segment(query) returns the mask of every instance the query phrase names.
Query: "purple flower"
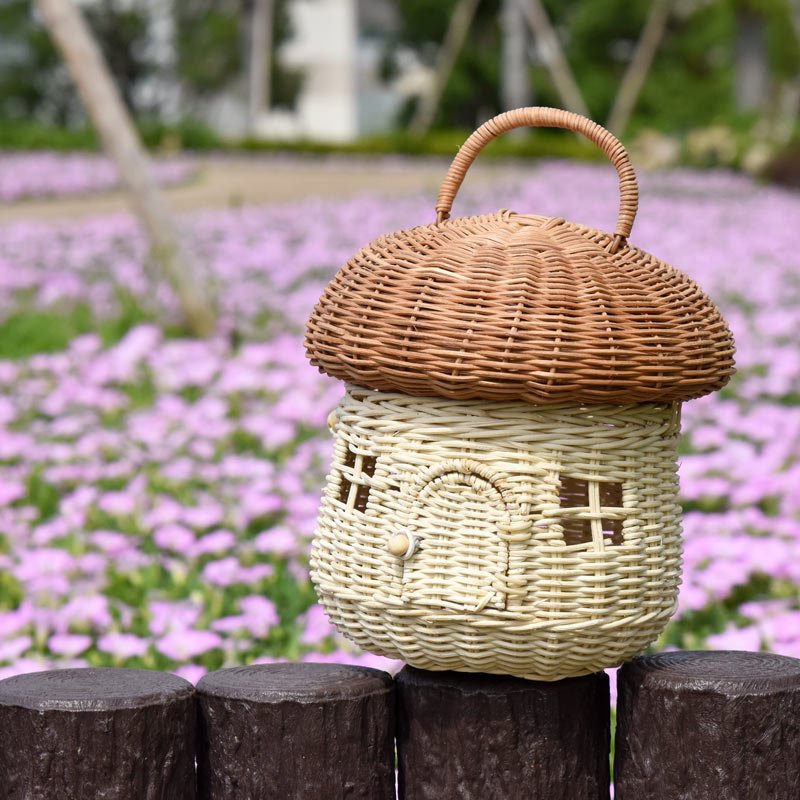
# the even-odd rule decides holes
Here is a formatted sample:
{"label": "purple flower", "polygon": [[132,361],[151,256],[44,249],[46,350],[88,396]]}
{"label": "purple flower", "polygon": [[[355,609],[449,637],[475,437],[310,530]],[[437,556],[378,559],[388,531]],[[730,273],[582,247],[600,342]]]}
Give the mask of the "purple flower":
{"label": "purple flower", "polygon": [[187,628],[170,632],[156,642],[156,649],[164,655],[175,661],[185,661],[193,659],[222,646],[222,640],[220,636],[212,631],[191,629]]}
{"label": "purple flower", "polygon": [[29,636],[25,635],[10,639],[0,642],[0,660],[5,662],[14,661],[32,646],[34,640]]}
{"label": "purple flower", "polygon": [[48,647],[51,652],[58,655],[69,657],[75,657],[86,651],[92,644],[92,637],[78,634],[54,634],[48,641]]}
{"label": "purple flower", "polygon": [[54,626],[56,630],[62,632],[71,627],[90,626],[96,629],[102,629],[111,625],[113,621],[111,616],[108,598],[102,595],[95,594],[91,595],[77,595],[73,597],[55,613]]}
{"label": "purple flower", "polygon": [[98,507],[103,511],[111,515],[119,516],[130,515],[136,510],[137,500],[128,492],[108,492],[99,498]]}
{"label": "purple flower", "polygon": [[26,490],[24,485],[19,482],[0,480],[0,506],[8,505],[16,501],[25,496]]}
{"label": "purple flower", "polygon": [[176,675],[183,678],[193,684],[197,684],[202,677],[209,671],[203,666],[195,664],[186,664],[177,668],[173,671]]}
{"label": "purple flower", "polygon": [[757,627],[737,628],[730,624],[723,633],[712,635],[708,637],[707,643],[712,649],[727,650],[760,651],[762,644],[762,635]]}
{"label": "purple flower", "polygon": [[193,557],[220,553],[232,550],[236,544],[236,537],[231,531],[223,530],[217,530],[206,535],[197,540],[190,552]]}
{"label": "purple flower", "polygon": [[206,582],[219,587],[227,587],[236,584],[253,584],[271,576],[274,572],[272,565],[264,564],[258,564],[247,567],[241,565],[237,558],[231,556],[216,561],[208,562],[202,572],[202,577]]}
{"label": "purple flower", "polygon": [[219,504],[211,502],[206,502],[204,504],[183,509],[181,515],[182,520],[188,525],[200,529],[207,528],[220,523],[223,516],[222,508]]}
{"label": "purple flower", "polygon": [[156,529],[153,535],[153,540],[160,548],[180,553],[188,553],[192,548],[195,543],[195,538],[193,532],[186,527],[176,524],[169,524]]}
{"label": "purple flower", "polygon": [[6,667],[0,668],[0,680],[18,675],[44,671],[50,669],[50,665],[40,659],[30,658],[16,660],[12,665]]}
{"label": "purple flower", "polygon": [[201,608],[190,602],[182,602],[152,601],[149,606],[150,622],[149,626],[152,633],[157,636],[161,636],[171,631],[179,631],[191,628],[197,621],[201,614]]}
{"label": "purple flower", "polygon": [[146,655],[149,648],[149,642],[145,639],[129,633],[113,632],[101,636],[98,640],[97,646],[100,651],[107,653],[118,659],[123,660]]}
{"label": "purple flower", "polygon": [[334,627],[330,622],[321,605],[315,604],[309,608],[301,620],[304,626],[303,632],[300,638],[301,643],[311,645],[316,645],[320,643],[328,637],[334,635],[336,631]]}
{"label": "purple flower", "polygon": [[271,553],[277,555],[284,556],[295,553],[298,548],[297,536],[287,528],[283,527],[278,527],[263,532],[257,535],[253,542],[256,551],[262,553]]}

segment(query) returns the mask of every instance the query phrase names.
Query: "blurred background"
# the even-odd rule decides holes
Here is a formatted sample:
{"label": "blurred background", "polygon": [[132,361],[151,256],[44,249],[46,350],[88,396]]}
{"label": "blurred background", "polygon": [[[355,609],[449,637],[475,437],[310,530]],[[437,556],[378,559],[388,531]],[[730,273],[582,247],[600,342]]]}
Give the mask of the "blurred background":
{"label": "blurred background", "polygon": [[[150,145],[163,148],[244,148],[341,149],[363,152],[411,152],[449,154],[472,128],[505,108],[532,104],[570,107],[612,127],[648,163],[661,166],[677,163],[735,166],[758,172],[796,151],[800,99],[800,9],[796,0],[540,0],[528,4],[510,0],[172,0],[79,0],[124,99]],[[0,145],[8,147],[90,147],[94,141],[67,72],[29,1],[3,0],[0,4]],[[522,154],[553,153],[548,136],[521,136],[499,149]],[[555,136],[559,148],[581,152],[581,145]]]}
{"label": "blurred background", "polygon": [[[303,344],[304,323],[323,288],[345,261],[379,234],[434,221],[435,194],[453,155],[472,129],[503,109],[530,104],[569,107],[607,125],[629,148],[641,182],[641,207],[630,242],[687,272],[719,304],[737,339],[737,374],[726,390],[684,408],[680,474],[685,536],[684,582],[675,619],[654,648],[764,649],[800,657],[800,112],[800,0],[80,0],[0,1],[0,676],[64,666],[129,666],[173,670],[192,680],[220,666],[279,660],[331,660],[392,667],[385,659],[358,652],[333,630],[316,601],[309,577],[309,549],[332,446],[325,422],[343,388],[307,365]],[[617,214],[617,175],[595,147],[564,131],[537,130],[505,135],[482,152],[457,198],[454,214],[484,213],[505,207],[610,229]]]}

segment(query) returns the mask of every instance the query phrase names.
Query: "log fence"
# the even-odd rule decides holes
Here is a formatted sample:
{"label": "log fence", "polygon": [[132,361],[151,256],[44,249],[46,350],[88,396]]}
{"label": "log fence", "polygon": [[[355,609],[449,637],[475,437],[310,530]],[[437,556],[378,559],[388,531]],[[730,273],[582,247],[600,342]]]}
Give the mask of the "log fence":
{"label": "log fence", "polygon": [[[0,797],[10,800],[339,800],[608,800],[610,796],[609,751],[609,688],[606,673],[548,683],[499,676],[427,672],[406,667],[394,678],[379,670],[332,664],[277,664],[224,669],[207,675],[195,687],[174,675],[133,669],[72,669],[22,675],[0,681]],[[767,654],[696,652],[659,654],[636,659],[620,669],[615,771],[616,800],[796,800],[800,795],[800,660]]]}

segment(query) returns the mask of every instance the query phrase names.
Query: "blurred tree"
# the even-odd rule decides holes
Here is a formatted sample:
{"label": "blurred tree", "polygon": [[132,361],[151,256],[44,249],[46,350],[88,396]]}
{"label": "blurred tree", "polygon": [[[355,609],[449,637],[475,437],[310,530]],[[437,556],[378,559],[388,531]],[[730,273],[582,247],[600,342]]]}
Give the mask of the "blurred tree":
{"label": "blurred tree", "polygon": [[48,34],[59,52],[81,99],[102,140],[107,153],[114,161],[131,205],[150,242],[152,259],[176,293],[189,330],[195,335],[204,336],[212,334],[215,327],[215,311],[195,270],[192,261],[187,257],[175,222],[152,174],[148,160],[131,118],[100,49],[95,41],[90,27],[71,0],[34,0]]}
{"label": "blurred tree", "polygon": [[175,5],[176,23],[177,70],[180,79],[195,96],[202,97],[215,94],[223,89],[242,74],[244,66],[244,41],[240,25],[240,18],[243,12],[244,0],[182,0]]}
{"label": "blurred tree", "polygon": [[[0,0],[0,118],[34,120],[51,125],[66,126],[85,121],[83,112],[72,85],[51,41],[42,27],[29,0]],[[205,99],[241,83],[245,68],[250,0],[176,0],[173,4],[176,20],[175,31],[176,65],[160,76],[166,80],[178,79],[187,98]],[[165,69],[150,58],[150,3],[127,0],[94,0],[84,12],[126,105],[137,117],[151,116],[154,110],[138,89],[144,81]],[[301,76],[298,72],[284,68],[278,59],[273,61],[270,93],[273,105],[293,107],[301,85]],[[275,0],[274,50],[291,34],[287,0]]]}
{"label": "blurred tree", "polygon": [[[792,25],[792,0],[674,0],[670,14],[652,19],[653,0],[542,0],[564,46],[567,59],[594,119],[607,119],[648,19],[658,36],[651,37],[657,46],[640,54],[641,63],[647,65],[644,84],[633,93],[633,125],[678,132],[722,122],[740,127],[752,124],[754,115],[740,112],[736,99],[736,55],[737,27],[744,15],[755,15],[763,29],[763,46],[759,52],[770,80],[765,93],[771,97],[780,80],[796,80],[800,70],[797,25]],[[498,0],[483,0],[443,92],[433,124],[439,127],[470,127],[500,109],[500,10]],[[442,0],[434,5],[424,0],[394,0],[402,24],[394,45],[414,48],[423,62],[432,66],[457,0]],[[564,105],[537,50],[543,44],[534,40],[529,48],[529,77],[541,105]]]}
{"label": "blurred tree", "polygon": [[[500,83],[500,51],[501,41],[500,18],[501,0],[482,0],[477,7],[464,46],[460,48],[434,117],[433,126],[453,126],[471,128],[501,110]],[[400,23],[398,33],[390,47],[406,46],[414,49],[424,63],[432,68],[435,64],[452,15],[460,0],[440,0],[434,4],[426,0],[395,0]],[[411,116],[413,108],[407,108],[404,113],[406,120]]]}
{"label": "blurred tree", "polygon": [[[14,119],[36,119],[52,125],[68,125],[82,118],[81,107],[68,76],[50,39],[37,19],[29,0],[0,0],[0,117]],[[154,66],[147,54],[147,18],[145,12],[111,0],[101,0],[85,12],[86,16],[96,35],[98,44],[112,71],[117,85],[128,108],[140,114],[146,114],[152,110],[137,102],[135,91],[137,85],[154,71]]]}
{"label": "blurred tree", "polygon": [[253,0],[250,21],[250,37],[248,59],[248,77],[249,81],[248,100],[248,123],[250,130],[254,130],[260,116],[269,110],[271,103],[270,91],[271,87],[271,73],[273,64],[272,51],[275,9],[274,0]]}
{"label": "blurred tree", "polygon": [[[205,99],[229,88],[242,80],[246,71],[249,34],[248,28],[252,13],[253,0],[181,0],[176,4],[177,26],[177,58],[179,79],[192,97]],[[273,56],[269,73],[270,85],[267,93],[273,106],[293,108],[302,84],[302,76],[298,71],[287,68],[275,55],[281,43],[290,37],[292,32],[288,10],[289,0],[274,0],[272,43]]]}
{"label": "blurred tree", "polygon": [[136,95],[136,89],[147,78],[155,73],[157,66],[148,55],[149,23],[147,12],[116,0],[95,0],[95,4],[85,9],[84,14],[113,76],[117,87],[127,108],[139,114],[148,114],[152,112]]}

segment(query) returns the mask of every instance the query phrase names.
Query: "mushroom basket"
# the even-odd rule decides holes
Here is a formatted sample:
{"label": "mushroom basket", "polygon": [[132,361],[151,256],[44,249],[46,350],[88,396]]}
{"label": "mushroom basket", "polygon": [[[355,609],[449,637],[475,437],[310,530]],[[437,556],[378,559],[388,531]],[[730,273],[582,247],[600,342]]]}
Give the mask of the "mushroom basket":
{"label": "mushroom basket", "polygon": [[[308,324],[306,345],[311,364],[347,383],[345,397],[329,419],[336,443],[312,550],[312,578],[324,608],[339,630],[361,647],[426,669],[480,671],[547,681],[599,671],[637,655],[659,636],[675,609],[681,570],[680,510],[676,472],[681,403],[721,388],[733,373],[733,338],[717,307],[685,274],[628,243],[638,203],[637,181],[626,150],[613,135],[587,118],[557,109],[524,108],[496,116],[470,136],[451,164],[438,197],[436,222],[381,237],[356,254],[329,283]],[[613,235],[566,220],[500,210],[497,214],[450,218],[452,201],[477,153],[495,136],[519,126],[559,127],[582,133],[601,149],[619,173],[620,207]]]}

